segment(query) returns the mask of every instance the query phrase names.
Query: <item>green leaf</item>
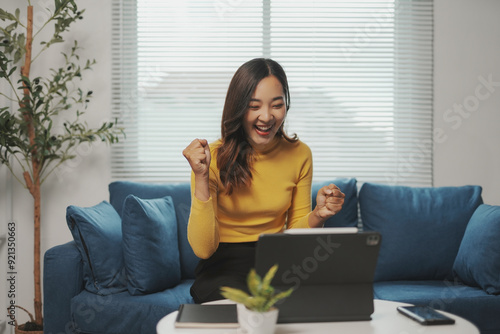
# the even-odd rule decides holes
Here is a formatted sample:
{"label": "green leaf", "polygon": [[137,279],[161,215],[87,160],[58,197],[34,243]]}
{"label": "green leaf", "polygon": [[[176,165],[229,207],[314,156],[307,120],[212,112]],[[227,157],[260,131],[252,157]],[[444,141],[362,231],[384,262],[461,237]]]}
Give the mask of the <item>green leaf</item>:
{"label": "green leaf", "polygon": [[46,43],[49,45],[57,43],[61,43],[65,41],[61,38],[55,37],[56,38],[52,38],[49,42],[50,43]]}
{"label": "green leaf", "polygon": [[74,11],[75,13],[78,9],[76,4],[74,0],[69,0],[69,4],[73,5],[72,6],[73,13]]}
{"label": "green leaf", "polygon": [[18,61],[21,59],[22,55],[20,50],[19,49],[17,50],[16,51],[14,55],[14,63],[20,62]]}
{"label": "green leaf", "polygon": [[36,104],[34,109],[37,110],[43,103],[44,102],[43,99],[39,99],[41,100],[38,100]]}
{"label": "green leaf", "polygon": [[6,31],[10,34],[13,30],[17,28],[18,23],[16,22],[15,22],[11,24],[5,28],[5,32]]}
{"label": "green leaf", "polygon": [[279,293],[275,295],[266,303],[265,307],[267,310],[269,309],[278,301],[289,296],[293,292],[293,288],[291,288],[287,290]]}
{"label": "green leaf", "polygon": [[26,41],[26,38],[24,34],[20,34],[18,38],[18,46],[24,50]]}
{"label": "green leaf", "polygon": [[244,304],[248,302],[248,300],[250,297],[248,294],[241,290],[229,287],[221,287],[221,295],[226,298],[236,302]]}
{"label": "green leaf", "polygon": [[20,10],[18,7],[15,11],[15,16],[18,22],[19,20],[20,22],[19,16],[20,18]]}
{"label": "green leaf", "polygon": [[261,280],[258,274],[256,273],[255,269],[251,269],[247,277],[247,285],[251,294],[254,296],[258,296],[261,286]]}
{"label": "green leaf", "polygon": [[53,1],[55,2],[55,11],[58,12],[61,7],[61,2],[62,1],[58,0]]}
{"label": "green leaf", "polygon": [[28,85],[32,85],[31,84],[29,77],[24,76],[22,75],[20,80],[17,82],[21,82],[24,83]]}
{"label": "green leaf", "polygon": [[15,66],[8,72],[10,73],[6,76],[10,77],[17,69],[17,67]]}
{"label": "green leaf", "polygon": [[0,20],[4,21],[6,20],[10,20],[15,21],[16,19],[16,17],[10,13],[9,13],[4,10],[0,8]]}
{"label": "green leaf", "polygon": [[272,280],[277,271],[278,267],[278,265],[276,264],[272,266],[266,274],[262,282],[262,289],[267,291],[270,286]]}
{"label": "green leaf", "polygon": [[250,309],[252,309],[259,312],[264,312],[268,310],[266,308],[265,310],[266,300],[267,300],[265,297],[261,296],[257,296],[248,301],[248,302],[245,306]]}

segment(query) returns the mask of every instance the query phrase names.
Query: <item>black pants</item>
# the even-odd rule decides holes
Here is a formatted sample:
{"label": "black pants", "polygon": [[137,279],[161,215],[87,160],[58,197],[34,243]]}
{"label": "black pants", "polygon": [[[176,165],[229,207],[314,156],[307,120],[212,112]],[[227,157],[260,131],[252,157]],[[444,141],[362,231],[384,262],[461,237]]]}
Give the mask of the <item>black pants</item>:
{"label": "black pants", "polygon": [[246,281],[249,270],[255,266],[255,248],[256,242],[249,242],[245,243],[220,243],[215,253],[209,258],[200,260],[195,270],[195,281],[190,291],[195,303],[201,303],[225,298],[220,293],[221,286],[227,286],[240,289],[248,292]]}

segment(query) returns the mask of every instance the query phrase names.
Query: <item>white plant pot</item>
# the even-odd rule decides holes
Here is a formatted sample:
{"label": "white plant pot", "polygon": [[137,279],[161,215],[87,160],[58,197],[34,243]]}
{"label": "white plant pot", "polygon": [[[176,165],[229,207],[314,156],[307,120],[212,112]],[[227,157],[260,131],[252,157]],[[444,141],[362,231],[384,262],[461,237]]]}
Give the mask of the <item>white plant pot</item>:
{"label": "white plant pot", "polygon": [[241,332],[245,334],[274,334],[276,326],[279,310],[273,307],[267,312],[258,312],[252,311],[248,309],[242,304],[238,304],[238,320],[241,328]]}

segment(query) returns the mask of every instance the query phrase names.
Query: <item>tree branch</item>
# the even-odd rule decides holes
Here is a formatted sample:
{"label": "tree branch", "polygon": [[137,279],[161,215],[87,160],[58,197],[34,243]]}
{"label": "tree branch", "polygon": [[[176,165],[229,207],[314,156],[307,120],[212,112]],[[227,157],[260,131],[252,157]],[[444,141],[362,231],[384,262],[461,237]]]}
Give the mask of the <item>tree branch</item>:
{"label": "tree branch", "polygon": [[27,188],[26,184],[22,182],[22,181],[14,171],[14,169],[12,167],[10,163],[7,163],[5,164],[15,179],[22,185],[23,185],[23,187]]}
{"label": "tree branch", "polygon": [[8,96],[3,93],[0,92],[0,95],[13,102],[19,102],[19,100],[14,99]]}

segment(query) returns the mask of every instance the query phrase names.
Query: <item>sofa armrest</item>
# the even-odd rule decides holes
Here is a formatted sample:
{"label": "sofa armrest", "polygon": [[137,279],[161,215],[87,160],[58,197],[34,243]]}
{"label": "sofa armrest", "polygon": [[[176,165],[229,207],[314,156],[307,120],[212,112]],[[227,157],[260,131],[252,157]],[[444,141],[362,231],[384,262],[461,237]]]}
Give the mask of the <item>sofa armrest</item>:
{"label": "sofa armrest", "polygon": [[71,299],[78,294],[84,289],[83,274],[83,264],[81,256],[74,241],[64,244],[56,246],[47,250],[44,256],[43,284],[44,290],[44,333],[49,334],[73,333],[72,328],[73,326],[70,311]]}

